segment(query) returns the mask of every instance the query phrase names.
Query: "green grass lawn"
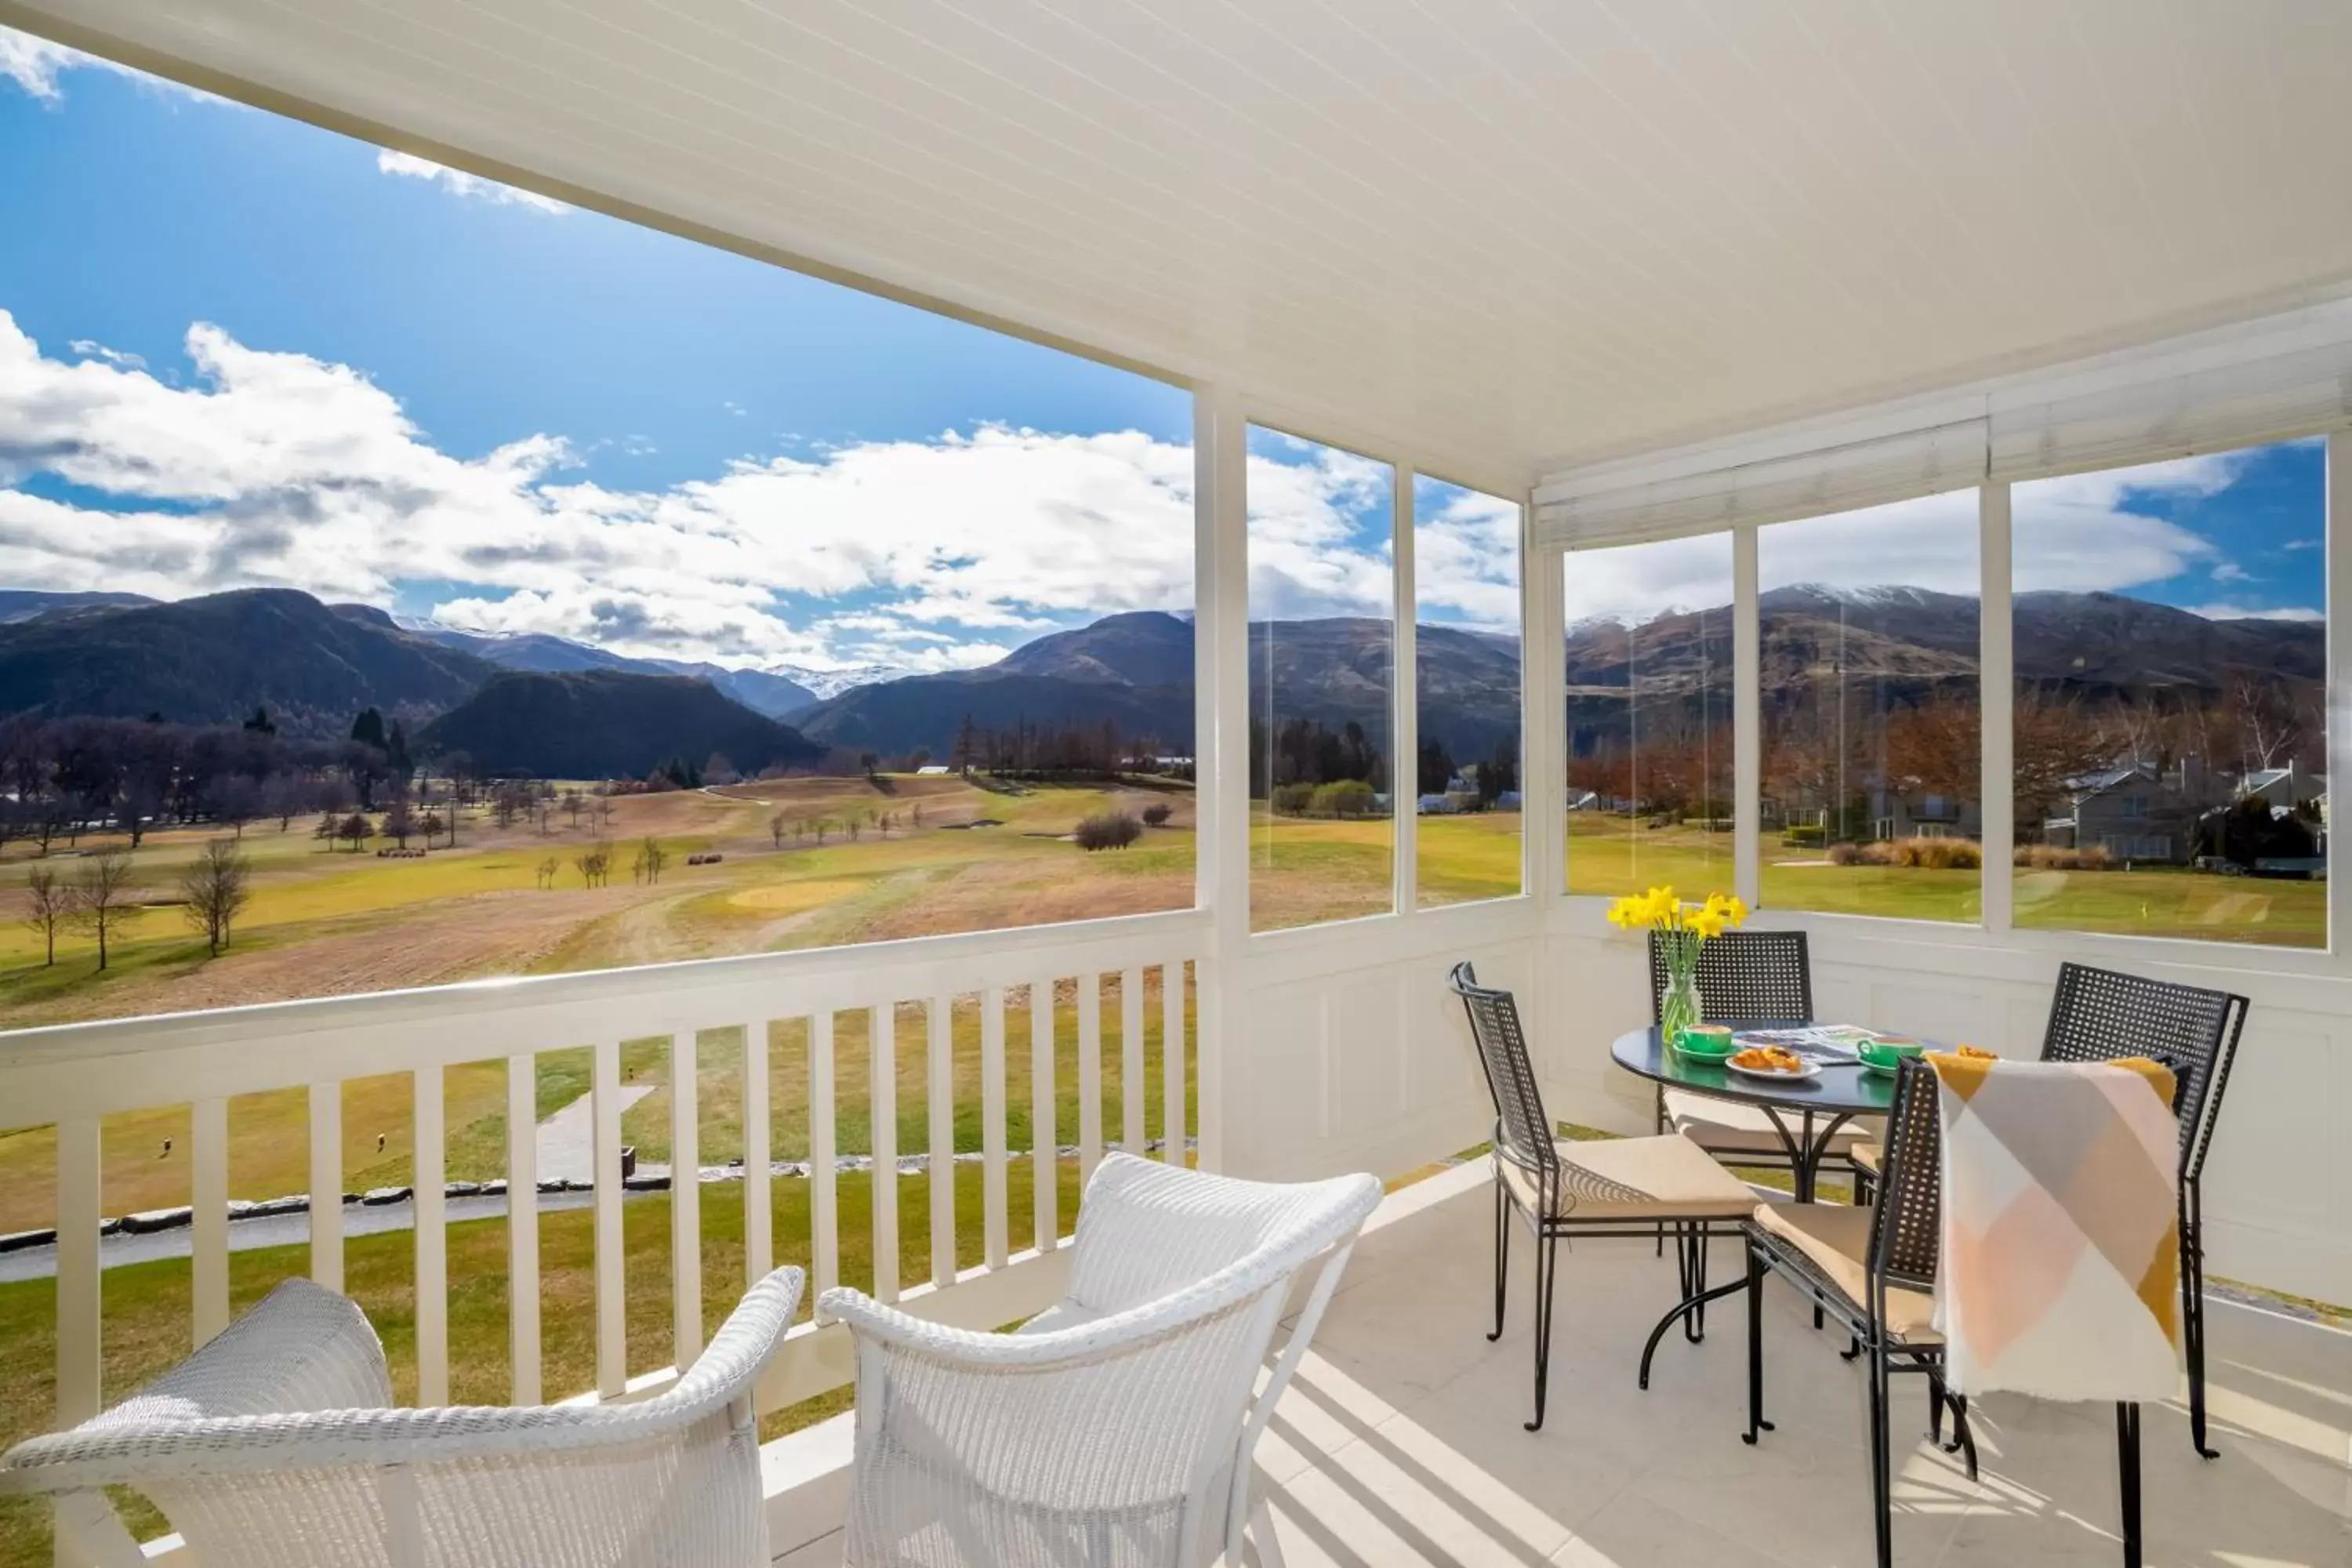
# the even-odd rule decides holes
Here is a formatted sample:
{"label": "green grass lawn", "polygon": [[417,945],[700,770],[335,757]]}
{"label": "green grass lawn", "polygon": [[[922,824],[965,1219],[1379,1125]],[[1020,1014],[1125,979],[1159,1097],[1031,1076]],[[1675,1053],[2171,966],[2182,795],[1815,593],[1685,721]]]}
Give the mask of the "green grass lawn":
{"label": "green grass lawn", "polygon": [[[458,1404],[505,1404],[511,1395],[504,1219],[483,1219],[448,1226],[450,1396]],[[105,1274],[104,1398],[115,1402],[189,1352],[191,1282],[187,1262],[174,1258],[110,1269]],[[594,1386],[593,1212],[579,1209],[541,1215],[542,1388],[551,1399]],[[0,1448],[49,1426],[55,1401],[54,1286],[48,1279],[0,1284],[0,1363],[15,1374],[0,1381]],[[670,1364],[672,1342],[669,1205],[667,1194],[646,1194],[626,1204],[624,1231],[628,1370],[634,1375]],[[415,1400],[413,1235],[400,1232],[349,1238],[345,1246],[346,1286],[383,1338],[399,1403]],[[745,1285],[741,1186],[732,1183],[706,1184],[699,1194],[705,1338],[730,1310]],[[871,1286],[870,1178],[847,1172],[838,1181],[841,1280]],[[230,1261],[232,1310],[242,1312],[280,1280],[308,1272],[308,1247],[296,1246],[233,1253]],[[0,1568],[46,1568],[51,1560],[46,1503],[0,1500]],[[927,1177],[899,1179],[899,1275],[907,1285],[929,1278],[929,1189]],[[810,1184],[782,1178],[772,1184],[774,1263],[809,1266]],[[982,1172],[964,1165],[956,1177],[960,1267],[982,1263]],[[1008,1167],[1008,1232],[1015,1251],[1033,1243],[1031,1166],[1021,1158]],[[823,1419],[849,1406],[847,1388],[764,1416],[763,1439]],[[1076,1162],[1061,1163],[1059,1212],[1066,1230],[1078,1201]],[[136,1510],[142,1535],[162,1528],[152,1510]]]}
{"label": "green grass lawn", "polygon": [[[2014,874],[2015,923],[2021,928],[2181,938],[2293,947],[2326,945],[2325,882],[2228,877],[2172,868],[2090,872],[2017,868]],[[1829,865],[1819,850],[1789,848],[1768,837],[1760,868],[1764,908],[1962,922],[1974,922],[1982,915],[1979,871]],[[1570,892],[1614,896],[1669,884],[1688,898],[1731,889],[1731,835],[1680,826],[1651,829],[1643,821],[1597,813],[1576,813],[1568,821],[1567,868]]]}

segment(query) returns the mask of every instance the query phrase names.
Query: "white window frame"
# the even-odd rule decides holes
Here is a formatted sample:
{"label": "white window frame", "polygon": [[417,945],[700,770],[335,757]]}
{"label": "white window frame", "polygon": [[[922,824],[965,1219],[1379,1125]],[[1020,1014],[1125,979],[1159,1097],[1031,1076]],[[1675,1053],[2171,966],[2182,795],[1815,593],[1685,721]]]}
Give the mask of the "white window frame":
{"label": "white window frame", "polygon": [[[2027,952],[2133,963],[2227,964],[2253,973],[2352,977],[2352,865],[2326,881],[2325,945],[2317,948],[2014,926],[2014,867],[2009,854],[1987,851],[1980,873],[1980,918],[1975,923],[1771,909],[1760,901],[1760,621],[1756,565],[1759,528],[1852,509],[1843,506],[1702,531],[1727,531],[1734,548],[1735,889],[1769,926],[1988,942]],[[1981,841],[1989,847],[2013,843],[2012,483],[2084,469],[2054,468],[1977,484],[1980,584]],[[2242,449],[2317,436],[2326,439],[2325,488],[2327,765],[2331,778],[2352,778],[2352,721],[2338,708],[2352,691],[2352,420],[2317,428],[2291,428],[2258,437],[2179,447],[2179,454]],[[1570,558],[1583,552],[1649,541],[1616,532],[1575,545],[1547,538],[1522,563],[1528,576],[1561,592]],[[1565,697],[1560,649],[1528,668],[1529,713],[1559,711]],[[1607,907],[1605,896],[1566,893],[1563,843],[1551,852],[1552,908],[1564,909],[1579,929]],[[1565,636],[1556,603],[1541,626],[1554,642]],[[1542,817],[1559,818],[1567,807],[1563,780]],[[1554,771],[1564,768],[1557,736],[1545,736]],[[1655,537],[1682,537],[1694,531],[1675,526]],[[1525,646],[1533,650],[1537,625],[1530,623]]]}

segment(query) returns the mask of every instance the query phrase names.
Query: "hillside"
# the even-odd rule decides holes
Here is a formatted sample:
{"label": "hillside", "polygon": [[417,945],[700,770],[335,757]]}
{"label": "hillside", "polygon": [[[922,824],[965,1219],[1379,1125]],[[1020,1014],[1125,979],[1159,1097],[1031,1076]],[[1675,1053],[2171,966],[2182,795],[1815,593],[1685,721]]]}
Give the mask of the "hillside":
{"label": "hillside", "polygon": [[[779,718],[816,702],[819,693],[787,677],[756,668],[732,669],[709,663],[630,658],[589,645],[545,634],[483,635],[429,624],[413,626],[417,636],[467,652],[499,668],[541,673],[562,673],[601,668],[646,675],[684,675],[706,680],[726,696],[767,717]],[[339,612],[382,616],[363,606],[342,605]]]}
{"label": "hillside", "polygon": [[12,624],[55,613],[139,605],[156,602],[140,595],[108,592],[59,592],[0,589],[0,624]]}
{"label": "hillside", "polygon": [[437,710],[461,700],[488,676],[491,668],[467,654],[406,633],[389,621],[340,614],[308,595],[289,590],[255,588],[179,601],[51,612],[0,627],[0,712],[139,718],[156,712],[175,722],[234,724],[265,706],[289,735],[341,736],[358,710],[370,705],[388,712]]}
{"label": "hillside", "polygon": [[750,710],[698,679],[607,670],[564,672],[502,671],[491,675],[477,693],[425,727],[416,743],[428,755],[464,751],[484,772],[570,778],[640,777],[675,758],[697,766],[717,752],[747,774],[772,765],[810,766],[822,760],[824,750],[793,729]]}
{"label": "hillside", "polygon": [[[1123,737],[1150,736],[1171,752],[1190,752],[1193,736],[1192,624],[1160,611],[1112,616],[1081,628],[1049,635],[979,670],[913,677],[856,688],[799,714],[794,721],[814,738],[845,748],[902,753],[920,749],[946,757],[966,716],[982,730],[1116,725]],[[1249,632],[1253,713],[1272,712],[1276,724],[1301,716],[1335,730],[1353,721],[1380,742],[1389,728],[1390,625],[1382,619],[1335,617],[1252,624]],[[1423,733],[1461,757],[1486,755],[1517,722],[1517,650],[1509,641],[1447,626],[1420,627]]]}

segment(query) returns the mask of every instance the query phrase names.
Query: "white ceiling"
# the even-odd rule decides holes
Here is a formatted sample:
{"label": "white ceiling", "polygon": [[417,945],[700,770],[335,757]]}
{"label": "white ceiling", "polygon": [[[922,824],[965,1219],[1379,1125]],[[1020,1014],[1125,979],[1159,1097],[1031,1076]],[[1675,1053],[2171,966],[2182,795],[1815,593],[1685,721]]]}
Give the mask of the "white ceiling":
{"label": "white ceiling", "polygon": [[1619,453],[2043,361],[2339,292],[2352,262],[2352,6],[2326,0],[0,0],[0,20],[458,163],[1182,375],[1225,380],[1327,435],[1401,438],[1438,467],[1517,482],[1547,459]]}

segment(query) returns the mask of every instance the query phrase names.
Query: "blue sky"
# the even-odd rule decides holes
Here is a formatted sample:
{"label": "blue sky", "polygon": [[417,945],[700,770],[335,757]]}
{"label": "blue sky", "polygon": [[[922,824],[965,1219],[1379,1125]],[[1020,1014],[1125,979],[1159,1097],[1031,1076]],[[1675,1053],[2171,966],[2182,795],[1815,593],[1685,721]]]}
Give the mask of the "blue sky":
{"label": "blue sky", "polygon": [[0,585],[189,594],[248,584],[284,584],[496,630],[541,630],[730,663],[888,661],[914,668],[980,663],[1039,633],[1109,610],[1191,605],[1190,398],[1181,389],[596,215],[535,199],[272,115],[210,100],[0,33]]}
{"label": "blue sky", "polygon": [[[2324,610],[2325,447],[2315,439],[2019,483],[2012,487],[2012,579],[2016,589],[2120,593],[2221,618],[2263,616],[2314,619]],[[1899,584],[1974,596],[1981,582],[1976,490],[1969,489],[1760,529],[1758,574],[1763,590],[1805,582],[1849,591]],[[1571,553],[1565,565],[1567,619],[1644,620],[1665,610],[1718,605],[1730,599],[1730,553],[1723,535]]]}

